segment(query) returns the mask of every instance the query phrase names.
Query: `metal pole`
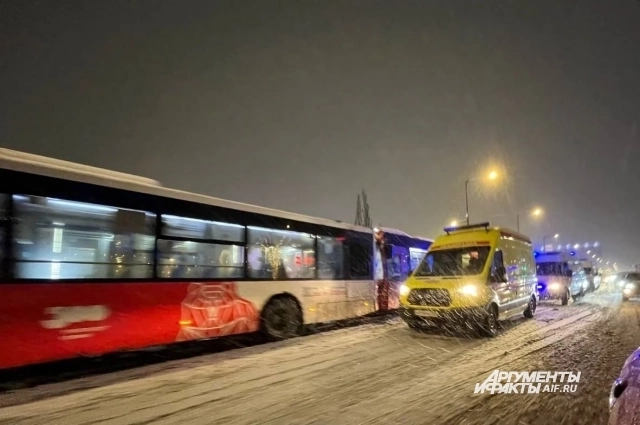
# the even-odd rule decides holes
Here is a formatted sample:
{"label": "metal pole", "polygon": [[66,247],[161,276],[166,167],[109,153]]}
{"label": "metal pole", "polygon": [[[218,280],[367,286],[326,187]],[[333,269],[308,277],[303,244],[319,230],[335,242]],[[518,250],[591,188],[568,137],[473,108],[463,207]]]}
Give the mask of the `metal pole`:
{"label": "metal pole", "polygon": [[546,251],[546,242],[547,236],[544,236],[543,239],[543,251]]}
{"label": "metal pole", "polygon": [[518,212],[517,217],[517,231],[520,232],[520,215]]}
{"label": "metal pole", "polygon": [[469,218],[469,211],[468,192],[468,185],[469,181],[468,178],[465,182],[465,193],[466,213],[466,221],[467,227],[470,223]]}

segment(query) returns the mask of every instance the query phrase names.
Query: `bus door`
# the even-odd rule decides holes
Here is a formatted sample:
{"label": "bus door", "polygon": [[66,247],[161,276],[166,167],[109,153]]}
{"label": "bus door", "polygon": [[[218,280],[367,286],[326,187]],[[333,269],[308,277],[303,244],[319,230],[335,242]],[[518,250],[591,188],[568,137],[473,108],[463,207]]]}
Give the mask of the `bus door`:
{"label": "bus door", "polygon": [[410,257],[408,247],[393,245],[385,245],[383,249],[382,261],[384,265],[383,272],[383,280],[378,282],[378,302],[380,311],[396,310],[399,306],[399,288],[406,279],[410,271]]}

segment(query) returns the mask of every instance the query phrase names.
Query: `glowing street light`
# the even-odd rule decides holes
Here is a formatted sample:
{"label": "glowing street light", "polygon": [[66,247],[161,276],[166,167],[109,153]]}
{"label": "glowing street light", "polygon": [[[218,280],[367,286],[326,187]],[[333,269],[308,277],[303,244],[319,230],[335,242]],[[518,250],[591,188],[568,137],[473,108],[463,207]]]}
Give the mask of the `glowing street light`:
{"label": "glowing street light", "polygon": [[454,220],[454,222],[453,220],[450,224],[451,227],[456,227],[458,226],[458,222]]}
{"label": "glowing street light", "polygon": [[[537,218],[541,216],[543,214],[543,210],[541,208],[537,207],[530,211],[530,215]],[[518,213],[516,217],[517,219],[517,231],[520,232],[520,213]]]}
{"label": "glowing street light", "polygon": [[[468,225],[470,224],[469,213],[468,190],[468,186],[471,181],[477,180],[477,178],[470,178],[465,181],[465,193],[466,215],[466,224]],[[498,172],[495,170],[491,170],[487,175],[488,180],[496,180],[499,176]]]}

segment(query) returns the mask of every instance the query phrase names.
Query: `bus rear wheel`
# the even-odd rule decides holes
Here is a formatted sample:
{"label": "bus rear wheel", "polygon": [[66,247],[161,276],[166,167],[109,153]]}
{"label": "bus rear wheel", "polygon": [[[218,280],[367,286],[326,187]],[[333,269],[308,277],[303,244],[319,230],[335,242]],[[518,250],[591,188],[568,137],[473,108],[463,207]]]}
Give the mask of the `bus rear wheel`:
{"label": "bus rear wheel", "polygon": [[275,341],[289,339],[301,335],[303,328],[303,323],[302,312],[299,305],[294,298],[287,296],[279,296],[270,300],[264,308],[262,314],[262,333],[269,339]]}

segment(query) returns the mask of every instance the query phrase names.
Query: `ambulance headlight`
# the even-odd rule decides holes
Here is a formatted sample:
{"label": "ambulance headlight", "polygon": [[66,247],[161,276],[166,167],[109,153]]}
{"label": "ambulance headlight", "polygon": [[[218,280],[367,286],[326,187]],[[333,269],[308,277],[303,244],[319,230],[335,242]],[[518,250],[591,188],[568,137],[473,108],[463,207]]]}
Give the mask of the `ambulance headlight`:
{"label": "ambulance headlight", "polygon": [[558,283],[551,283],[549,286],[549,290],[553,291],[557,291],[561,289],[561,285]]}
{"label": "ambulance headlight", "polygon": [[400,290],[399,291],[401,296],[405,296],[409,294],[410,290],[410,288],[404,284],[400,286]]}
{"label": "ambulance headlight", "polygon": [[477,296],[478,294],[478,286],[474,284],[468,284],[458,289],[458,293],[469,296]]}

